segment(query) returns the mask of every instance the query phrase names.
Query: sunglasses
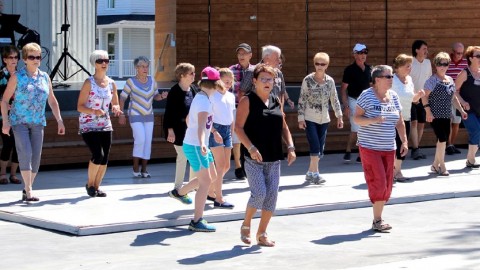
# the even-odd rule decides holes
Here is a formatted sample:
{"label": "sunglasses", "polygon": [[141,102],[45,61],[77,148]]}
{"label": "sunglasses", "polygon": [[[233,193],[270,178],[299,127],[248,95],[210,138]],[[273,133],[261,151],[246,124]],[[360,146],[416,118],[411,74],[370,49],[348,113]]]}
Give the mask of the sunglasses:
{"label": "sunglasses", "polygon": [[368,50],[366,49],[359,51],[355,51],[355,54],[363,54],[367,55],[368,54]]}
{"label": "sunglasses", "polygon": [[17,56],[10,56],[6,57],[7,59],[14,60],[14,59],[18,60],[19,58],[18,54]]}
{"label": "sunglasses", "polygon": [[95,62],[95,63],[100,64],[105,63],[107,64],[111,61],[108,59],[97,59]]}
{"label": "sunglasses", "polygon": [[31,55],[27,56],[28,61],[29,60],[33,60],[31,61],[36,60],[41,60],[41,56],[36,56]]}
{"label": "sunglasses", "polygon": [[317,63],[317,62],[313,64],[316,66],[322,66],[323,67],[327,65],[326,63]]}
{"label": "sunglasses", "polygon": [[377,76],[380,78],[392,79],[395,77],[392,75],[386,75],[382,76]]}
{"label": "sunglasses", "polygon": [[439,63],[435,66],[442,67],[448,67],[449,65],[449,63]]}

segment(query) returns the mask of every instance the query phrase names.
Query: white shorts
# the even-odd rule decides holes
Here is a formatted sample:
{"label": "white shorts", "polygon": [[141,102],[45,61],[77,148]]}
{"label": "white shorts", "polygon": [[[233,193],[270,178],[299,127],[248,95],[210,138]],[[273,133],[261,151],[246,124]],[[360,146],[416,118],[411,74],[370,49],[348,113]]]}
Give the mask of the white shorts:
{"label": "white shorts", "polygon": [[358,132],[359,128],[359,124],[358,126],[354,121],[354,117],[356,109],[357,99],[356,99],[349,97],[348,96],[348,101],[350,110],[350,114],[349,119],[350,120],[351,132]]}
{"label": "white shorts", "polygon": [[456,113],[456,109],[452,104],[452,111],[451,120],[452,124],[457,124],[461,123],[461,116],[457,116]]}

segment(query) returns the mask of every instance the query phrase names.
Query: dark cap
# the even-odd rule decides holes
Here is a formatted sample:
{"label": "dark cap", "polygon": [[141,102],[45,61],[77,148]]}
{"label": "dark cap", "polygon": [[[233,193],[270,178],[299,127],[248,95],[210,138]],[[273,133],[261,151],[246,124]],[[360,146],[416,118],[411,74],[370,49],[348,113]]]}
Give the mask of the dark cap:
{"label": "dark cap", "polygon": [[247,52],[249,53],[252,52],[251,46],[245,43],[240,43],[242,44],[239,44],[236,50],[238,52],[239,49],[243,49]]}

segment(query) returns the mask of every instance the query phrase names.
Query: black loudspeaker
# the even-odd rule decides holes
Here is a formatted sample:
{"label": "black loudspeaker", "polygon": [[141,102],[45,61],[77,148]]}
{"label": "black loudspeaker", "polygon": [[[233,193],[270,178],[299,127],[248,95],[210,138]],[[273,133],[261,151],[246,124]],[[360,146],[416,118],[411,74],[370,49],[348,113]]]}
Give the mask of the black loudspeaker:
{"label": "black loudspeaker", "polygon": [[17,47],[20,51],[23,47],[23,46],[29,43],[34,42],[38,44],[39,45],[41,45],[40,40],[40,35],[37,31],[33,30],[30,29],[27,33],[22,36],[18,41]]}

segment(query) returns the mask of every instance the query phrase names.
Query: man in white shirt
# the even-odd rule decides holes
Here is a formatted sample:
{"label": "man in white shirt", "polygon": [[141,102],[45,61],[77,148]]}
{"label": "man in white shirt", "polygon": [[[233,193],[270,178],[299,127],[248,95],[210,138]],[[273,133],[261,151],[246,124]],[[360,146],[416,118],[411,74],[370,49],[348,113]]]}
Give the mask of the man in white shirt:
{"label": "man in white shirt", "polygon": [[[432,75],[432,68],[430,60],[428,58],[428,50],[427,43],[422,40],[415,40],[412,45],[412,55],[414,56],[412,64],[412,69],[410,74],[413,80],[415,93],[424,88],[425,81]],[[419,149],[419,144],[422,137],[426,120],[426,114],[421,101],[416,104],[412,104],[411,115],[411,130],[410,135],[412,146],[411,156],[414,160],[425,159],[426,157]]]}

